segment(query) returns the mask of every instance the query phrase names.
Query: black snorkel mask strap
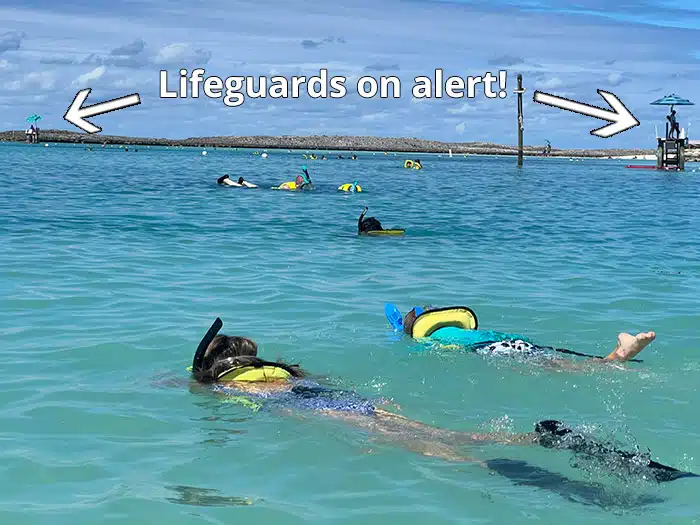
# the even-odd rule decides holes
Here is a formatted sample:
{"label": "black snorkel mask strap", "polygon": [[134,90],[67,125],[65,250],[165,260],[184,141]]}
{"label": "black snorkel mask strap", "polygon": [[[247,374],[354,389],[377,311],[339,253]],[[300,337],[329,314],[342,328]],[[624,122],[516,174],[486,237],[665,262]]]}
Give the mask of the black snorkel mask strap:
{"label": "black snorkel mask strap", "polygon": [[223,326],[223,323],[221,319],[217,317],[200,342],[193,359],[192,368],[193,372],[201,368],[201,367],[205,352],[209,345],[216,336]]}

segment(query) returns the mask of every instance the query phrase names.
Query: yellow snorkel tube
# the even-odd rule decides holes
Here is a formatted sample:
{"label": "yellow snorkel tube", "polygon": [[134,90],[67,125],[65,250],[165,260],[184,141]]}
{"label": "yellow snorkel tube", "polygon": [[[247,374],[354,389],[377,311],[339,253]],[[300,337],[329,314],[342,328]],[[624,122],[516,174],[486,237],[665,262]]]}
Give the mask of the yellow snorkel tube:
{"label": "yellow snorkel tube", "polygon": [[454,306],[425,311],[416,317],[412,329],[411,336],[415,338],[424,338],[428,337],[440,328],[449,327],[455,327],[467,330],[476,330],[478,326],[478,320],[476,314],[469,308],[465,306]]}

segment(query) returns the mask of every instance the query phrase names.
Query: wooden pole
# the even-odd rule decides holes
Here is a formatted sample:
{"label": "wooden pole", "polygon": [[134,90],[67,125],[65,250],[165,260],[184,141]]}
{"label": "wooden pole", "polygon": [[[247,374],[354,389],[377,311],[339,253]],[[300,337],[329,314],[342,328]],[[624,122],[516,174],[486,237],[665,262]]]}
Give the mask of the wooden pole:
{"label": "wooden pole", "polygon": [[525,91],[522,85],[522,74],[517,74],[517,88],[515,92],[518,98],[518,152],[517,165],[520,169],[523,165],[523,133],[524,129],[523,118],[523,107],[522,96]]}

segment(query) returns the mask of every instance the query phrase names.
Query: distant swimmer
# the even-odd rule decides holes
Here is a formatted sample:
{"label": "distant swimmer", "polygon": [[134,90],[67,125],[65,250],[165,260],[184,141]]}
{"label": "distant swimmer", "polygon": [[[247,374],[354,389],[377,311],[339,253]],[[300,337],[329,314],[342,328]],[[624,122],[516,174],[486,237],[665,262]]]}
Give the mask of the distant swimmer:
{"label": "distant swimmer", "polygon": [[295,181],[296,185],[296,189],[301,190],[309,190],[314,189],[313,182],[312,182],[306,166],[301,166],[302,173],[297,176]]}
{"label": "distant swimmer", "polygon": [[[581,458],[599,463],[606,471],[625,479],[634,477],[662,482],[699,476],[653,461],[648,453],[625,451],[585,433],[572,430],[556,420],[544,420],[537,423],[533,431],[522,433],[500,430],[493,432],[458,431],[431,426],[381,408],[389,404],[387,400],[373,400],[354,391],[335,388],[311,379],[310,374],[297,364],[266,360],[258,356],[258,344],[248,337],[218,334],[224,324],[218,317],[199,343],[192,361],[191,372],[193,379],[202,386],[209,386],[215,394],[230,402],[236,402],[255,411],[304,411],[346,422],[414,452],[451,461],[476,462],[483,467],[520,482],[529,476],[529,484],[572,496],[576,493],[574,483],[562,483],[563,477],[549,474],[548,479],[541,479],[545,471],[521,461],[504,459],[478,460],[464,454],[463,447],[484,444],[495,444],[538,447],[568,451]],[[539,475],[540,480],[530,476],[534,471]],[[595,499],[595,495],[588,490],[589,499]],[[476,403],[471,410],[479,410]]]}
{"label": "distant swimmer", "polygon": [[358,156],[353,153],[351,156],[351,160],[357,160]]}
{"label": "distant swimmer", "polygon": [[240,185],[249,188],[257,188],[258,186],[247,181],[242,177],[239,177],[238,181],[236,182]]}
{"label": "distant swimmer", "polygon": [[343,154],[338,154],[337,157],[339,159],[343,159],[345,158],[341,155]]}
{"label": "distant swimmer", "polygon": [[417,169],[419,170],[423,168],[422,164],[420,160],[421,159],[415,159],[413,162],[413,169]]}
{"label": "distant swimmer", "polygon": [[321,160],[327,160],[326,156],[324,155],[322,155]]}
{"label": "distant swimmer", "polygon": [[240,183],[235,182],[229,178],[229,175],[225,175],[216,180],[219,185],[231,186],[232,187],[241,187],[244,186]]}
{"label": "distant swimmer", "polygon": [[384,229],[379,221],[374,217],[364,218],[368,210],[366,206],[358,219],[358,234],[363,235],[400,235],[406,232],[402,229]]}
{"label": "distant swimmer", "polygon": [[440,308],[415,306],[403,318],[397,308],[389,303],[385,307],[385,315],[395,330],[401,330],[406,334],[418,339],[428,339],[447,346],[455,346],[483,355],[534,358],[559,369],[578,369],[582,363],[560,358],[557,353],[586,357],[602,363],[631,361],[656,338],[655,332],[643,332],[636,335],[619,333],[617,343],[611,352],[605,357],[585,354],[567,349],[536,344],[523,335],[478,329],[476,314],[469,307],[459,306]]}

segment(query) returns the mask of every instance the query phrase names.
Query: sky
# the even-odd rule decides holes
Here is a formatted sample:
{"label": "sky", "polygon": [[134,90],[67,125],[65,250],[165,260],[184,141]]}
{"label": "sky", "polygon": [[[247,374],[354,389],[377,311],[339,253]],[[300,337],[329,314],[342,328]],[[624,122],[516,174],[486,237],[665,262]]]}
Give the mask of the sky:
{"label": "sky", "polygon": [[[700,127],[700,95],[695,99],[700,78],[700,1],[632,0],[613,2],[609,0],[527,0],[516,2],[497,0],[348,0],[343,4],[313,0],[221,0],[214,3],[179,0],[63,0],[24,0],[13,7],[0,6],[0,129],[25,129],[27,115],[42,114],[41,127],[78,130],[62,118],[79,89],[91,88],[88,105],[138,92],[142,104],[89,119],[106,134],[175,138],[222,135],[368,135],[464,142],[479,141],[514,144],[517,140],[516,74],[523,74],[525,143],[570,148],[655,147],[655,124],[662,133],[668,108],[649,105],[654,100],[672,92],[697,102],[697,106],[677,107],[679,119],[692,140]],[[313,99],[303,89],[300,98],[248,98],[238,107],[227,107],[220,98],[160,98],[160,70],[168,70],[169,90],[175,89],[179,69],[205,68],[206,76],[315,76],[324,67],[331,76],[346,76],[347,95],[343,98]],[[614,92],[640,122],[639,126],[608,139],[589,134],[607,122],[534,103],[532,97],[535,90],[607,108],[597,89]],[[468,77],[507,71],[506,98],[491,98],[478,89],[474,98],[415,99],[410,95],[416,76],[432,76],[436,68],[444,69],[446,76]],[[402,80],[399,99],[361,98],[354,89],[358,78],[365,76],[395,75]]]}

